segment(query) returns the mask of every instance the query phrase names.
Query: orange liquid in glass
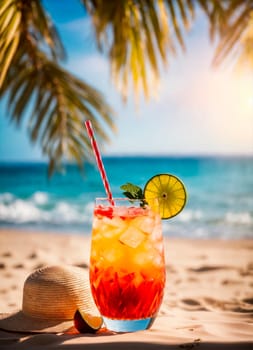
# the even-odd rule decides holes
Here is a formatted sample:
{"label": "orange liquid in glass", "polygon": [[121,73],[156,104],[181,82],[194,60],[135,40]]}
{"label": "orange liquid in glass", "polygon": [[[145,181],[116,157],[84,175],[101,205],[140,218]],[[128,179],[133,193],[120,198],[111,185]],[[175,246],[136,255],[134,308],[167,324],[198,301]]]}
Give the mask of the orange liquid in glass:
{"label": "orange liquid in glass", "polygon": [[95,208],[93,225],[91,251],[90,270],[90,278],[92,293],[96,304],[101,314],[102,315],[111,319],[123,320],[142,319],[150,317],[154,318],[158,311],[162,301],[163,293],[165,282],[165,269],[161,225],[161,221],[159,216],[148,208],[132,207],[104,207],[100,206]]}

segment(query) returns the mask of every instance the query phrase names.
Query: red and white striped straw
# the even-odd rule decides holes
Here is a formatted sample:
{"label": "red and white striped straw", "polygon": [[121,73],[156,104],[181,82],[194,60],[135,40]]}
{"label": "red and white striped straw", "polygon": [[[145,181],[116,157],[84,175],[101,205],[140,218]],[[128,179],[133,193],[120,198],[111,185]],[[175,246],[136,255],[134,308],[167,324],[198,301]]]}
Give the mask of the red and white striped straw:
{"label": "red and white striped straw", "polygon": [[94,134],[91,121],[89,120],[88,119],[85,123],[88,135],[89,136],[92,147],[97,163],[98,168],[104,185],[107,196],[112,206],[114,203],[111,192],[109,183],[107,178],[102,159],[100,153]]}

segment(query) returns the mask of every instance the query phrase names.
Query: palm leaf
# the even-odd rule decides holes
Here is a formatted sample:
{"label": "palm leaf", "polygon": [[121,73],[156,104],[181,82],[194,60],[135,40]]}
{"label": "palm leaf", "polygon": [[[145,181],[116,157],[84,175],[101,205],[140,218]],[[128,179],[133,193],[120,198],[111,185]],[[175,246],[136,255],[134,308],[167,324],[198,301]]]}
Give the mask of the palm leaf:
{"label": "palm leaf", "polygon": [[92,120],[99,140],[105,143],[108,139],[108,133],[104,129],[112,130],[114,114],[112,110],[106,103],[103,97],[98,91],[65,70],[57,62],[64,57],[64,50],[56,29],[43,9],[39,0],[28,1],[24,0],[7,0],[0,3],[0,75],[2,85],[0,91],[0,96],[8,95],[9,113],[11,120],[17,123],[21,123],[25,115],[29,116],[28,128],[31,141],[40,143],[43,153],[49,157],[48,173],[51,175],[56,168],[61,168],[66,157],[73,157],[80,167],[85,160],[90,158],[91,148],[88,137],[84,131],[84,121],[88,118]]}
{"label": "palm leaf", "polygon": [[129,80],[132,82],[135,93],[137,96],[142,88],[147,98],[150,94],[153,76],[157,78],[159,77],[162,65],[167,65],[168,53],[176,54],[176,42],[184,50],[183,28],[188,28],[192,17],[188,12],[191,13],[193,6],[192,2],[188,0],[190,11],[184,10],[183,0],[178,1],[164,0],[142,0],[116,1],[106,2],[102,0],[83,0],[83,3],[93,22],[98,48],[110,58],[112,75],[116,84],[121,90],[123,97],[126,96],[126,90],[130,87]]}
{"label": "palm leaf", "polygon": [[195,16],[195,9],[196,1],[194,0],[186,0],[185,6],[190,13],[191,17],[194,18]]}
{"label": "palm leaf", "polygon": [[[173,2],[174,1],[167,1],[168,6],[171,19],[172,23],[173,23],[173,27],[175,31],[176,36],[180,45],[184,50],[185,48],[185,46],[181,31],[176,14],[175,6]],[[185,17],[185,15],[183,18],[184,21]]]}
{"label": "palm leaf", "polygon": [[[131,81],[136,95],[142,89],[147,97],[152,85],[151,76],[159,77],[161,73],[161,67],[167,65],[168,59],[168,54],[173,55],[177,53],[178,48],[185,49],[184,36],[184,31],[189,28],[194,19],[197,7],[201,9],[207,17],[209,22],[209,30],[211,41],[218,35],[221,39],[216,51],[214,62],[218,64],[226,58],[236,47],[241,47],[237,52],[243,51],[241,42],[249,23],[249,15],[253,8],[252,0],[137,0],[104,2],[104,0],[81,0],[93,21],[98,48],[109,57],[114,81],[125,99],[130,86],[129,81]],[[250,44],[249,39],[245,41],[244,52],[250,52]],[[142,47],[141,55],[136,41],[141,41]]]}
{"label": "palm leaf", "polygon": [[20,123],[23,115],[25,111],[29,104],[31,97],[33,94],[36,87],[36,81],[35,77],[31,74],[28,79],[30,80],[25,81],[21,88],[21,86],[20,85],[19,93],[15,100],[15,103],[12,103],[13,108],[10,109],[12,118],[15,119],[16,123]]}
{"label": "palm leaf", "polygon": [[[157,46],[158,50],[158,51],[161,56],[162,61],[165,62],[167,61],[166,50],[170,47],[166,47],[166,43],[167,44],[172,40],[169,37],[168,29],[167,25],[162,27],[161,25],[166,23],[160,23],[160,19],[157,11],[156,10],[156,3],[152,1],[150,2],[146,2],[146,15],[150,24],[152,30],[154,34],[154,45],[153,49],[155,53]],[[171,51],[174,52],[174,49],[171,45]],[[144,31],[143,35],[146,36],[146,34]]]}
{"label": "palm leaf", "polygon": [[15,52],[19,43],[19,38],[17,35],[13,40],[12,42],[5,51],[5,57],[2,58],[0,76],[0,89],[2,85],[6,76],[8,70],[11,64],[11,62],[15,54]]}
{"label": "palm leaf", "polygon": [[246,65],[253,69],[253,44],[252,46],[253,40],[253,10],[251,13],[249,25],[248,23],[247,28],[244,32],[241,38],[241,46],[240,51],[238,55],[238,66],[244,66]]}
{"label": "palm leaf", "polygon": [[[225,10],[225,14],[223,17],[222,24],[219,29],[220,41],[216,49],[215,55],[213,61],[213,65],[218,65],[225,61],[231,53],[235,53],[238,59],[241,60],[245,59],[247,57],[243,57],[244,48],[243,39],[250,27],[251,15],[253,12],[253,4],[251,0],[235,0],[230,2]],[[253,40],[251,36],[249,36],[251,43],[253,46]]]}
{"label": "palm leaf", "polygon": [[34,25],[37,29],[38,39],[46,42],[51,51],[52,57],[55,59],[64,59],[66,55],[62,42],[56,28],[50,18],[48,14],[46,14],[42,6],[40,1],[36,0],[31,2],[30,13],[34,21]]}
{"label": "palm leaf", "polygon": [[16,11],[15,7],[10,4],[9,7],[8,9],[8,7],[3,11],[2,11],[0,19],[0,33],[2,36],[4,32],[7,31],[8,31],[8,25],[9,25],[11,20],[13,16]]}
{"label": "palm leaf", "polygon": [[4,12],[8,11],[8,8],[12,6],[14,1],[12,0],[6,0],[1,2],[0,11],[0,17],[2,20]]}
{"label": "palm leaf", "polygon": [[[47,92],[47,100],[40,105],[35,101],[37,111],[33,110],[33,114],[30,120],[34,120],[30,125],[30,130],[33,141],[40,141],[43,146],[44,152],[48,155],[50,159],[54,158],[56,160],[50,164],[51,171],[54,165],[61,165],[66,154],[74,154],[72,145],[72,151],[68,152],[69,139],[75,138],[76,154],[80,153],[84,155],[83,149],[87,150],[89,146],[89,140],[84,131],[84,122],[87,117],[93,120],[95,128],[100,139],[105,140],[105,134],[97,127],[96,106],[101,109],[105,106],[104,114],[99,114],[109,126],[112,124],[112,116],[106,112],[111,110],[105,103],[101,95],[87,84],[82,85],[80,81],[69,73],[45,58],[37,94],[42,95]],[[80,130],[80,134],[70,132],[74,130],[67,126],[74,125],[76,130]],[[93,96],[93,99],[85,100],[82,96]],[[80,156],[75,160],[80,162]],[[82,86],[81,94],[78,92]],[[95,100],[96,104],[91,102]],[[76,86],[75,82],[79,83]]]}
{"label": "palm leaf", "polygon": [[40,108],[36,111],[35,118],[34,115],[31,115],[30,120],[29,126],[32,141],[36,141],[38,136],[38,134],[42,126],[42,123],[46,123],[45,122],[49,117],[47,116],[51,115],[52,110],[53,112],[57,114],[57,112],[54,105],[55,104],[55,100],[54,96],[50,94],[51,95],[47,95],[46,101],[40,104]]}
{"label": "palm leaf", "polygon": [[18,47],[20,36],[20,31],[19,31],[21,20],[21,14],[17,7],[16,7],[9,2],[9,6],[5,7],[3,3],[1,9],[5,9],[1,11],[0,28],[0,84],[0,88],[1,88],[6,77],[7,72],[10,66],[14,56]]}
{"label": "palm leaf", "polygon": [[188,29],[190,28],[190,22],[188,14],[189,11],[190,13],[190,17],[193,18],[194,14],[194,12],[192,8],[192,5],[187,7],[185,5],[183,0],[178,0],[177,3],[177,5],[179,9],[181,19],[185,28]]}
{"label": "palm leaf", "polygon": [[158,74],[159,71],[158,66],[157,57],[153,49],[154,45],[154,39],[152,35],[152,31],[149,24],[148,19],[145,15],[145,9],[142,4],[141,2],[140,4],[140,12],[142,19],[142,24],[144,28],[146,35],[146,40],[147,50],[149,53],[149,57],[151,65],[153,68],[156,74]]}
{"label": "palm leaf", "polygon": [[[36,56],[36,52],[37,48],[44,50],[49,54],[50,53],[53,59],[63,59],[65,54],[63,46],[55,28],[43,9],[39,0],[28,1],[22,0],[8,0],[0,2],[0,85],[0,89],[6,79],[6,75],[11,65],[14,58],[15,58],[17,64],[17,56],[23,57],[25,53],[30,52],[30,59]],[[23,45],[19,45],[20,41]]]}

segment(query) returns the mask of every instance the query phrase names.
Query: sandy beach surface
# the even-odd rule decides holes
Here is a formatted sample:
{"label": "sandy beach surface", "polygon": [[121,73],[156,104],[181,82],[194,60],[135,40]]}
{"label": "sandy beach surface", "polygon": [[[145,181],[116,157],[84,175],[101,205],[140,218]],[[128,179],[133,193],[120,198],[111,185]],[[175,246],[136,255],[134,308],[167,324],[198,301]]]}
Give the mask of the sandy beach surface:
{"label": "sandy beach surface", "polygon": [[[167,279],[164,299],[158,316],[153,326],[150,330],[126,334],[112,334],[103,330],[95,334],[79,334],[75,331],[70,334],[24,334],[0,330],[0,349],[64,349],[68,350],[89,349],[171,349],[253,349],[253,240],[209,240],[165,239],[165,246]],[[15,231],[1,229],[0,234],[0,313],[11,312],[21,309],[22,303],[23,283],[31,272],[38,268],[50,265],[68,264],[88,269],[90,242],[88,236]]]}

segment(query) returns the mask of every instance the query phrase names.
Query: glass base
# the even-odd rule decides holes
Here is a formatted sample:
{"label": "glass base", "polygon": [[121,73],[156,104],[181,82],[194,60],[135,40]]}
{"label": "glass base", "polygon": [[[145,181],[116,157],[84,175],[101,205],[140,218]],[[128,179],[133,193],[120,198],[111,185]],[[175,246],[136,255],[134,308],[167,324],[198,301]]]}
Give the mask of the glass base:
{"label": "glass base", "polygon": [[151,327],[155,319],[154,317],[147,318],[143,319],[131,320],[122,320],[110,319],[106,317],[103,317],[104,323],[107,329],[116,332],[134,332],[142,330],[145,330]]}

